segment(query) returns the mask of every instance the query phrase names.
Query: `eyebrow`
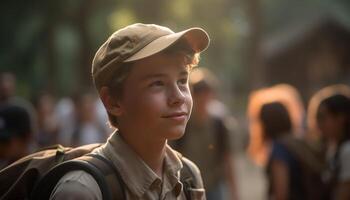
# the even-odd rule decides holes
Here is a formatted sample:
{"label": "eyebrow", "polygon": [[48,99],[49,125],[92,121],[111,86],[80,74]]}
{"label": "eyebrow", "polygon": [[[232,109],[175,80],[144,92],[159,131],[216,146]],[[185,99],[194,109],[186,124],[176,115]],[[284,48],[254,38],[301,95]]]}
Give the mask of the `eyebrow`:
{"label": "eyebrow", "polygon": [[[168,76],[164,73],[153,73],[155,74],[151,74],[145,75],[145,76],[140,79],[143,80],[143,81],[156,78],[164,77]],[[189,72],[185,70],[182,71],[178,74],[181,76],[188,76],[189,74]]]}

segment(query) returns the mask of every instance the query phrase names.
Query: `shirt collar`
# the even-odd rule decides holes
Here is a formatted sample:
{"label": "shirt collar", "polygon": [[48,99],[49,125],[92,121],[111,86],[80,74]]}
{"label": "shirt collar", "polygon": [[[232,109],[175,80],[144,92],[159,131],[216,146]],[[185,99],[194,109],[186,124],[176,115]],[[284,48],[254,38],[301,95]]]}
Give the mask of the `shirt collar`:
{"label": "shirt collar", "polygon": [[182,189],[182,185],[180,181],[179,180],[180,175],[179,173],[183,166],[181,159],[182,155],[179,153],[175,151],[169,146],[167,145],[166,149],[166,153],[164,161],[163,183],[162,197],[163,196],[170,191],[174,191],[175,193],[175,197],[179,195]]}
{"label": "shirt collar", "polygon": [[[113,164],[120,173],[123,181],[131,192],[137,196],[142,197],[146,191],[150,189],[150,188],[154,182],[161,182],[161,178],[137,155],[124,141],[117,132],[114,132],[108,140],[106,144],[102,148],[103,153],[111,160]],[[181,155],[175,151],[168,145],[166,145],[163,176],[165,181],[163,187],[163,188],[172,189],[179,183],[179,172],[183,166],[181,160]]]}

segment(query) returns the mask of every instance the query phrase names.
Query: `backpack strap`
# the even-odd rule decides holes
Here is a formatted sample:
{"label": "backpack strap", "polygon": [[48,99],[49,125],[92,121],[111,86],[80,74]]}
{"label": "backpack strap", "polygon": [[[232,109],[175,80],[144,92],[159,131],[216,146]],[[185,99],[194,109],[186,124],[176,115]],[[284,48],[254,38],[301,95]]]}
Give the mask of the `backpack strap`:
{"label": "backpack strap", "polygon": [[101,156],[96,154],[88,154],[81,157],[61,163],[49,171],[39,182],[35,187],[31,195],[31,199],[49,199],[50,196],[58,181],[67,173],[71,171],[78,170],[83,170],[93,176],[97,183],[101,191],[103,200],[121,199],[125,199],[124,185],[122,181],[121,177],[119,173],[108,160]]}
{"label": "backpack strap", "polygon": [[186,197],[187,200],[190,200],[191,198],[190,189],[193,188],[199,188],[201,187],[201,183],[198,177],[196,176],[194,171],[196,171],[193,166],[193,165],[187,158],[183,157],[181,157],[181,159],[183,166],[182,170],[180,172],[180,181],[182,182],[184,189],[184,193]]}
{"label": "backpack strap", "polygon": [[119,172],[113,165],[109,160],[102,156],[97,154],[89,154],[78,159],[86,159],[85,161],[92,164],[100,170],[105,173],[104,180],[105,180],[112,198],[110,199],[126,199],[125,189],[124,191],[125,186],[121,176]]}

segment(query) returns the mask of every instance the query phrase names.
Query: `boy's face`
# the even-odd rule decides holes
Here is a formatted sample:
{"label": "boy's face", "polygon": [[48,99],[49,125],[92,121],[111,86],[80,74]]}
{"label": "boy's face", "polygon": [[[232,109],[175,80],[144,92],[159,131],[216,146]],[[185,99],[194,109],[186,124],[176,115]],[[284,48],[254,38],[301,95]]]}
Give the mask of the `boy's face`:
{"label": "boy's face", "polygon": [[179,54],[169,54],[159,53],[149,57],[135,62],[128,77],[125,81],[122,98],[118,101],[121,111],[118,117],[119,128],[132,130],[137,133],[140,139],[145,138],[159,140],[172,139],[176,139],[182,136],[185,130],[186,124],[190,116],[192,105],[192,99],[188,83],[189,71],[183,60],[183,56]]}

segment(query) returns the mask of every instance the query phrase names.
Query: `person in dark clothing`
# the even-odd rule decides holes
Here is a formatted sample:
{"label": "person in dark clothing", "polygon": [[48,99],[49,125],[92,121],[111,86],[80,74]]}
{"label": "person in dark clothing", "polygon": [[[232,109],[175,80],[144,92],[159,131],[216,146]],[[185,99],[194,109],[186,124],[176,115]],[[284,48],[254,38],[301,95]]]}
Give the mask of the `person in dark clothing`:
{"label": "person in dark clothing", "polygon": [[21,157],[27,154],[29,145],[29,139],[32,133],[31,123],[29,114],[26,109],[16,105],[9,104],[5,104],[0,106],[0,169],[5,167]]}
{"label": "person in dark clothing", "polygon": [[308,114],[310,132],[314,138],[318,137],[325,153],[325,158],[328,166],[328,170],[324,174],[325,179],[330,186],[330,193],[331,199],[341,200],[350,199],[350,121],[350,87],[345,85],[333,85],[322,89],[314,95],[310,101]]}
{"label": "person in dark clothing", "polygon": [[268,103],[262,106],[260,113],[260,117],[262,124],[265,140],[271,142],[271,152],[269,156],[267,167],[267,171],[269,182],[269,197],[272,199],[305,199],[305,191],[303,188],[303,181],[301,175],[301,165],[295,157],[281,140],[287,140],[288,137],[291,137],[291,130],[292,126],[288,111],[282,103],[278,102],[271,102],[273,103]]}
{"label": "person in dark clothing", "polygon": [[251,157],[257,164],[265,167],[268,184],[268,190],[267,199],[282,200],[287,200],[319,199],[317,193],[312,190],[313,185],[309,183],[309,176],[312,179],[317,179],[321,171],[319,162],[303,138],[303,129],[301,128],[303,116],[303,108],[297,91],[291,86],[284,84],[262,89],[254,92],[250,95],[248,106],[248,114],[250,133],[248,152]]}

